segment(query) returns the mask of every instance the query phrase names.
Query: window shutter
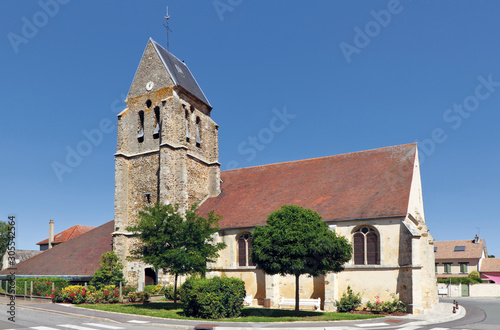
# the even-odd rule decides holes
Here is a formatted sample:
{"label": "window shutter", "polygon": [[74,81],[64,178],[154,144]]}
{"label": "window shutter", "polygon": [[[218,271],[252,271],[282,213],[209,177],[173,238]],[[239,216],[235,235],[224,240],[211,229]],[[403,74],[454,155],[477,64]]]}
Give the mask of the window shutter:
{"label": "window shutter", "polygon": [[379,264],[378,259],[379,261],[378,254],[378,239],[375,233],[371,232],[366,235],[367,247],[367,264]]}
{"label": "window shutter", "polygon": [[238,252],[239,266],[246,266],[247,257],[246,256],[246,243],[244,239],[243,238],[239,238],[238,241]]}
{"label": "window shutter", "polygon": [[364,263],[364,235],[360,233],[356,233],[355,235],[354,233],[354,264],[357,265],[363,265]]}

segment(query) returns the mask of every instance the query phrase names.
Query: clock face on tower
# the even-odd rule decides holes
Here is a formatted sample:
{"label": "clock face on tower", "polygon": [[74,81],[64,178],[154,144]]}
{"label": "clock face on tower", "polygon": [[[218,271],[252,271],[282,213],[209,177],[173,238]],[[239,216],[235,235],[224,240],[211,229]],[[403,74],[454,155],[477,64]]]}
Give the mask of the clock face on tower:
{"label": "clock face on tower", "polygon": [[155,84],[151,81],[149,81],[146,85],[146,89],[147,91],[151,91],[153,89],[154,85]]}

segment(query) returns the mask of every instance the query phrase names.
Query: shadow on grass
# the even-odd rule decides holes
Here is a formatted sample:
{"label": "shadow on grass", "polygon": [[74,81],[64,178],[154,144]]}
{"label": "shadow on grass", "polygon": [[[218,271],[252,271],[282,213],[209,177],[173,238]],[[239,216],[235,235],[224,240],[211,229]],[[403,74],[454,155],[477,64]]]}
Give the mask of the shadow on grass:
{"label": "shadow on grass", "polygon": [[[307,311],[301,310],[299,316],[294,316],[294,309],[270,309],[266,308],[244,307],[240,317],[228,319],[220,319],[217,321],[246,322],[278,322],[283,321],[287,322],[302,321],[320,321],[351,320],[381,317],[373,315],[364,315],[344,313],[338,313],[315,311]],[[198,318],[186,317],[182,310],[182,303],[178,303],[175,310],[173,302],[156,302],[152,303],[113,304],[107,305],[81,305],[81,307],[102,310],[118,312],[139,315],[153,316],[158,317],[179,319],[192,320],[202,320]]]}

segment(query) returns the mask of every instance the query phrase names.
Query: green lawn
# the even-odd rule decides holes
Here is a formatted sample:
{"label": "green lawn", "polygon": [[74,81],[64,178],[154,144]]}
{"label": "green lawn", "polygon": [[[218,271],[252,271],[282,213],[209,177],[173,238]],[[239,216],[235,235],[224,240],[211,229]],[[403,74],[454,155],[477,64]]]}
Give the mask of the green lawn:
{"label": "green lawn", "polygon": [[[307,321],[327,321],[367,319],[371,318],[384,317],[379,315],[366,315],[343,313],[320,312],[312,311],[301,311],[299,317],[292,316],[295,311],[291,310],[256,308],[249,307],[243,309],[243,313],[242,317],[231,319],[216,320],[218,321],[243,322],[274,322]],[[95,305],[87,304],[77,305],[80,307],[91,309],[124,313],[175,319],[195,320],[199,319],[182,316],[182,308],[174,309],[173,302],[154,302],[156,303],[134,304],[101,304]]]}

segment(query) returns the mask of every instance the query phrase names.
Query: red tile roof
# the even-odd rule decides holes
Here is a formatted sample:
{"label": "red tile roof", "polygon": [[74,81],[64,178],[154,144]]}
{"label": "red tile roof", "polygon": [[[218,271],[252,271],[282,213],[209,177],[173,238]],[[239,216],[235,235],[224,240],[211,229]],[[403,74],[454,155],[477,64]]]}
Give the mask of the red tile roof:
{"label": "red tile roof", "polygon": [[212,210],[224,217],[220,222],[221,228],[229,228],[252,227],[256,225],[264,225],[268,214],[286,204],[296,204],[316,211],[326,220],[366,219],[371,218],[405,216],[407,211],[415,157],[417,148],[416,144],[408,144],[334,156],[238,169],[221,172],[221,194],[205,201],[200,207],[199,214],[205,214]]}
{"label": "red tile roof", "polygon": [[[112,238],[111,234],[114,228],[114,221],[110,221],[77,237],[63,244],[57,245],[52,248],[34,256],[16,265],[16,275],[41,275],[45,276],[56,275],[70,275],[91,276],[100,266],[99,261],[102,254],[112,250]],[[9,268],[0,271],[0,275],[8,275],[10,272]]]}
{"label": "red tile roof", "polygon": [[[75,225],[59,233],[54,235],[54,243],[56,244],[65,242],[80,235],[89,231],[95,228],[96,227],[89,226]],[[41,241],[35,244],[38,244],[36,245],[48,244],[48,238],[46,239]]]}
{"label": "red tile roof", "polygon": [[[483,248],[485,249],[485,243],[483,239],[479,239],[478,244],[475,244],[473,239],[469,240],[464,240],[442,241],[435,241],[434,244],[436,250],[435,255],[435,260],[442,259],[480,259],[482,255]],[[464,246],[466,250],[462,251],[454,251],[456,246]]]}
{"label": "red tile roof", "polygon": [[483,272],[500,272],[500,258],[486,258],[482,260],[481,265],[480,271]]}

